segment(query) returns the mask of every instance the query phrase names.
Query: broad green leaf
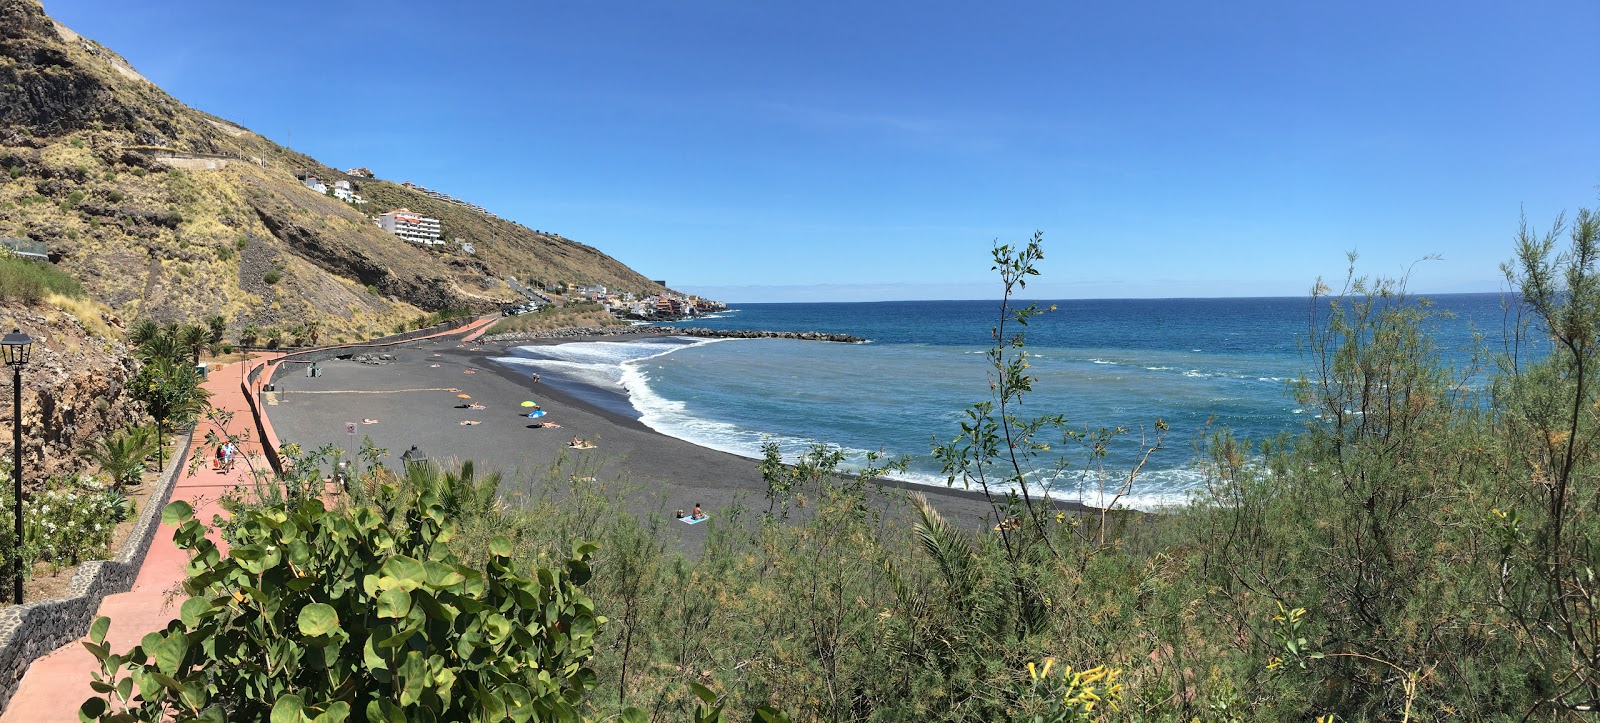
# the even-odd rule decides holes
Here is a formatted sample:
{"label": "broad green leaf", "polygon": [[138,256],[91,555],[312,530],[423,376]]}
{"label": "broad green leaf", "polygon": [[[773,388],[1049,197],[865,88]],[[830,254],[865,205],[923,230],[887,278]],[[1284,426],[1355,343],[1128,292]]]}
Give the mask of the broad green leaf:
{"label": "broad green leaf", "polygon": [[496,556],[503,557],[509,557],[512,553],[513,548],[510,540],[503,536],[496,536],[491,540],[489,548],[491,553]]}
{"label": "broad green leaf", "polygon": [[342,723],[348,719],[351,710],[349,704],[344,701],[335,701],[327,706],[324,712],[312,719],[314,723]]}
{"label": "broad green leaf", "polygon": [[81,705],[79,709],[79,720],[85,723],[97,720],[107,711],[107,705],[105,700],[101,698],[96,697],[85,700]]}
{"label": "broad green leaf", "polygon": [[279,697],[271,708],[270,723],[302,723],[305,719],[303,712],[304,707],[303,700],[297,695],[290,694]]}
{"label": "broad green leaf", "polygon": [[[90,641],[96,644],[103,643],[111,622],[110,618],[106,616],[98,616],[91,625],[89,633]],[[97,656],[102,660],[104,656]]]}
{"label": "broad green leaf", "polygon": [[717,700],[716,694],[706,687],[694,681],[689,681],[688,684],[691,691],[695,696],[708,705],[715,704]]}
{"label": "broad green leaf", "polygon": [[191,597],[183,603],[180,609],[180,619],[186,627],[193,629],[198,625],[202,615],[211,609],[210,601],[204,598],[196,597]]}
{"label": "broad green leaf", "polygon": [[187,634],[182,631],[174,631],[157,645],[154,653],[158,670],[169,675],[176,675],[188,651],[189,640]]}
{"label": "broad green leaf", "polygon": [[388,667],[387,661],[375,650],[376,639],[369,635],[363,645],[363,660],[367,668],[374,671],[379,670],[386,670]]}
{"label": "broad green leaf", "polygon": [[311,603],[302,608],[298,617],[298,626],[301,633],[310,636],[318,636],[327,634],[339,627],[339,622],[336,610],[330,605],[323,603]]}
{"label": "broad green leaf", "polygon": [[426,582],[426,572],[422,563],[414,558],[402,555],[397,555],[386,560],[380,569],[380,575],[392,577],[402,581],[409,581],[417,585]]}
{"label": "broad green leaf", "polygon": [[409,613],[412,603],[410,593],[402,589],[389,589],[381,593],[378,598],[376,609],[378,618],[390,618],[399,619],[403,618]]}
{"label": "broad green leaf", "polygon": [[162,515],[162,523],[171,526],[177,526],[193,518],[193,507],[187,502],[179,500],[170,503],[163,508]]}

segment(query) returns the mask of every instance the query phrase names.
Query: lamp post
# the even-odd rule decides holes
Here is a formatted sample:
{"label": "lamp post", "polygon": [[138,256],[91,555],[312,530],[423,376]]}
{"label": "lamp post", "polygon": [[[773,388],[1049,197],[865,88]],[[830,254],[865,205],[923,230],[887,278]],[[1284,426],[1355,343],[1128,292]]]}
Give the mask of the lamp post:
{"label": "lamp post", "polygon": [[412,445],[409,450],[403,453],[401,457],[402,462],[406,470],[420,469],[429,462],[425,453],[420,450],[417,445]]}
{"label": "lamp post", "polygon": [[23,602],[23,571],[21,566],[23,542],[22,455],[22,431],[21,372],[29,357],[33,340],[19,329],[14,329],[12,333],[5,335],[0,341],[5,363],[14,369],[14,399],[13,436],[14,451],[13,466],[14,500],[14,523],[15,539],[12,557],[12,568],[14,603],[20,606]]}

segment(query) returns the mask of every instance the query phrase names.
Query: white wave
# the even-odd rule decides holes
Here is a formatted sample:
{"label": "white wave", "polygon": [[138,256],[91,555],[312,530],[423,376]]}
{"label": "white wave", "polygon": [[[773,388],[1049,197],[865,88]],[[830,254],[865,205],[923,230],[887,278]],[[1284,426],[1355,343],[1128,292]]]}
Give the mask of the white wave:
{"label": "white wave", "polygon": [[1117,362],[1105,360],[1097,359],[1091,359],[1090,361],[1095,364],[1110,365],[1117,365]]}
{"label": "white wave", "polygon": [[1173,370],[1173,367],[1159,366],[1149,366],[1143,368],[1150,371],[1169,371]]}
{"label": "white wave", "polygon": [[1278,383],[1285,381],[1285,378],[1279,377],[1257,377],[1257,381],[1265,382]]}
{"label": "white wave", "polygon": [[[621,367],[621,384],[625,385],[635,409],[641,413],[640,421],[657,432],[704,447],[753,459],[761,458],[763,443],[774,442],[778,445],[785,461],[792,462],[815,445],[819,440],[767,434],[728,423],[706,419],[693,414],[686,403],[661,397],[652,387],[649,373],[641,359],[624,363]],[[854,470],[864,467],[869,450],[835,445],[845,453],[844,468]]]}
{"label": "white wave", "polygon": [[1209,378],[1211,375],[1192,369],[1184,372],[1183,376],[1191,378]]}
{"label": "white wave", "polygon": [[729,340],[723,339],[701,339],[686,337],[670,337],[683,343],[637,342],[575,342],[544,346],[524,346],[516,348],[517,356],[494,357],[493,361],[512,367],[521,367],[544,374],[558,375],[580,383],[616,392],[627,392],[623,368],[625,364],[655,358],[684,349]]}
{"label": "white wave", "polygon": [[[1117,487],[1123,479],[1113,476],[1104,479],[1097,473],[1080,471],[1061,473],[1044,480],[1042,472],[1029,475],[1029,492],[1060,501],[1076,502],[1092,507],[1105,508],[1109,506],[1150,511],[1187,504],[1203,486],[1204,472],[1198,469],[1180,468],[1164,470],[1148,470],[1140,474],[1127,494],[1117,495]],[[937,488],[982,490],[975,485],[966,488],[959,480],[951,485],[944,476],[926,472],[909,472],[889,476],[894,479]],[[1010,484],[991,488],[992,493],[999,496],[1014,488]]]}

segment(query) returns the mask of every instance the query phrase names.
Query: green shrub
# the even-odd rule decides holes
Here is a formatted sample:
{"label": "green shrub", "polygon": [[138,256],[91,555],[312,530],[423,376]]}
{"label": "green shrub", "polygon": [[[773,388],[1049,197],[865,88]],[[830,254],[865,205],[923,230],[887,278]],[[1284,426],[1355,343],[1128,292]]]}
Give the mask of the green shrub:
{"label": "green shrub", "polygon": [[234,241],[234,247],[241,252],[247,249],[249,245],[249,237],[246,235],[241,235]]}
{"label": "green shrub", "polygon": [[17,179],[23,175],[24,169],[20,166],[14,165],[9,168],[9,174],[12,179]]}
{"label": "green shrub", "polygon": [[75,298],[82,298],[84,293],[80,284],[74,278],[50,264],[27,260],[8,252],[0,255],[0,298],[36,304],[51,292]]}
{"label": "green shrub", "polygon": [[93,687],[105,697],[90,698],[80,709],[82,719],[327,720],[578,720],[578,705],[597,682],[589,664],[602,619],[580,587],[589,580],[593,544],[581,544],[560,567],[530,569],[512,558],[513,542],[502,536],[491,541],[482,564],[463,565],[450,549],[457,495],[475,496],[475,491],[450,489],[434,482],[379,489],[375,503],[330,511],[316,498],[255,507],[229,504],[232,518],[223,532],[230,549],[225,557],[185,502],[173,502],[163,512],[163,522],[177,527],[174,542],[192,553],[179,616],[125,655],[112,655],[104,640],[111,621],[103,616],[92,625],[88,647],[100,663]]}
{"label": "green shrub", "polygon": [[275,268],[267,270],[263,276],[263,282],[269,285],[275,285],[281,280],[282,274],[280,270]]}
{"label": "green shrub", "polygon": [[379,295],[379,291],[376,285],[368,284],[365,288],[368,294],[375,296]]}
{"label": "green shrub", "polygon": [[119,190],[113,189],[107,192],[107,199],[113,203],[118,203],[125,199],[125,195]]}
{"label": "green shrub", "polygon": [[233,247],[225,246],[221,246],[216,249],[216,256],[219,261],[228,261],[232,259],[234,255]]}
{"label": "green shrub", "polygon": [[135,167],[131,172],[137,177],[145,177],[148,172],[145,168],[141,167]]}
{"label": "green shrub", "polygon": [[116,525],[131,514],[131,504],[125,496],[98,485],[93,478],[72,475],[51,480],[44,491],[30,496],[24,503],[24,567],[30,567],[35,562],[45,562],[57,567],[73,566],[86,559],[104,558]]}
{"label": "green shrub", "polygon": [[79,455],[95,463],[111,480],[114,485],[119,487],[137,484],[146,470],[145,460],[155,453],[155,439],[154,428],[137,426],[115,432],[95,439],[91,446],[79,451]]}

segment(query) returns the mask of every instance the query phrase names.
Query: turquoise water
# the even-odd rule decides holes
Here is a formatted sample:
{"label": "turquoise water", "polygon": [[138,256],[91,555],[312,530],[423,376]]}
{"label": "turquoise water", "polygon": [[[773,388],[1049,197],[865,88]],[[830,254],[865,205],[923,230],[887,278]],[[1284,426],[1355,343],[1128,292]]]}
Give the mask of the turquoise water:
{"label": "turquoise water", "polygon": [[[912,456],[907,479],[941,486],[946,482],[929,451],[933,441],[954,438],[968,406],[988,397],[988,347],[999,308],[995,302],[951,301],[818,304],[751,304],[684,324],[714,328],[840,332],[867,338],[868,344],[845,344],[772,339],[744,340],[661,339],[519,347],[501,361],[587,397],[589,401],[632,415],[662,433],[715,449],[755,458],[765,440],[775,441],[791,457],[815,442],[837,445],[859,461],[869,449]],[[1132,443],[1159,418],[1171,426],[1164,449],[1153,456],[1130,501],[1144,508],[1182,500],[1200,481],[1192,467],[1193,443],[1209,421],[1256,440],[1304,425],[1307,415],[1296,405],[1288,384],[1310,367],[1299,352],[1312,311],[1309,299],[1234,299],[1057,301],[1058,309],[1028,326],[1028,347],[1038,381],[1020,411],[1025,415],[1059,411],[1078,427],[1128,427]],[[1472,347],[1472,329],[1499,330],[1502,316],[1498,294],[1433,296],[1456,317],[1437,321],[1433,330],[1447,361],[1464,365]],[[1059,497],[1102,503],[1096,475],[1084,473],[1081,454],[1066,450],[1067,473],[1046,472],[1058,458],[1045,458],[1029,481]],[[1132,466],[1135,446],[1125,443],[1108,458],[1113,472]]]}

